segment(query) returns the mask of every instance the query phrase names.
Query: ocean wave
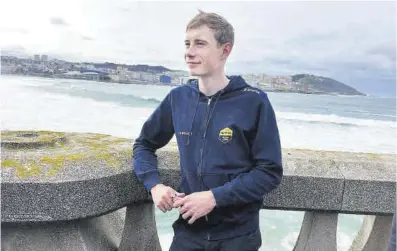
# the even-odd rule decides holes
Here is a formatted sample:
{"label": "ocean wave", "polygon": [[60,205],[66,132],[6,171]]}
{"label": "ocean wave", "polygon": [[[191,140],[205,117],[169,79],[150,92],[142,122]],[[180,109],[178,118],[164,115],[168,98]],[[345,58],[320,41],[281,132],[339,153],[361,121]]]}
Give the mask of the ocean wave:
{"label": "ocean wave", "polygon": [[138,99],[140,99],[150,102],[161,103],[162,101],[162,99],[152,97],[140,96],[139,96],[131,95]]}
{"label": "ocean wave", "polygon": [[281,241],[281,246],[286,250],[292,250],[294,247],[298,238],[299,234],[299,232],[289,232]]}
{"label": "ocean wave", "polygon": [[128,93],[122,93],[105,91],[89,90],[85,86],[71,85],[66,86],[57,86],[57,88],[45,86],[25,86],[37,90],[42,90],[51,93],[62,94],[70,96],[85,98],[90,99],[101,102],[105,102],[116,103],[120,105],[132,107],[144,107],[146,106],[153,107],[159,104],[162,100],[158,98],[154,97],[142,96],[134,94]]}
{"label": "ocean wave", "polygon": [[312,123],[327,123],[336,124],[344,126],[357,126],[380,127],[385,127],[392,128],[396,127],[396,122],[392,121],[380,120],[366,119],[362,119],[347,117],[340,116],[333,114],[328,115],[322,114],[316,114],[288,112],[276,112],[277,118],[283,120],[300,121]]}

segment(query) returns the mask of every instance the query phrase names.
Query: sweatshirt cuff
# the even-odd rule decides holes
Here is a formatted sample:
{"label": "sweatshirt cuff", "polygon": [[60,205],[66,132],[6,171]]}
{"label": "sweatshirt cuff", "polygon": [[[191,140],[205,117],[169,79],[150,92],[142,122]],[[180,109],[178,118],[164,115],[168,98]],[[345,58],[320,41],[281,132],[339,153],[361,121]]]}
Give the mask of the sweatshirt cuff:
{"label": "sweatshirt cuff", "polygon": [[216,203],[216,207],[220,207],[229,205],[232,201],[233,203],[232,194],[228,191],[229,189],[229,187],[225,186],[221,186],[211,189],[212,192],[214,196]]}
{"label": "sweatshirt cuff", "polygon": [[160,179],[158,171],[151,171],[153,172],[149,172],[144,175],[144,185],[148,192],[150,193],[150,190],[155,186],[160,183]]}

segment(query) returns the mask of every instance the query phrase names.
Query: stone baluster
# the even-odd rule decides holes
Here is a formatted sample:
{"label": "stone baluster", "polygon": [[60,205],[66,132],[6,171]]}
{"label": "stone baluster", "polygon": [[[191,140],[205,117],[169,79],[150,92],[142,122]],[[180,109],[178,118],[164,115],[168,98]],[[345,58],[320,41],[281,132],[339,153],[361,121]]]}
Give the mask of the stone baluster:
{"label": "stone baluster", "polygon": [[338,217],[337,213],[318,212],[314,212],[306,211],[304,217],[300,233],[293,251],[337,251],[337,241],[336,237]]}
{"label": "stone baluster", "polygon": [[119,249],[119,251],[142,250],[161,251],[161,248],[157,232],[156,222],[155,221],[155,210],[153,202],[145,202],[147,203],[132,204],[128,205],[127,208],[125,220],[124,229]]}
{"label": "stone baluster", "polygon": [[366,215],[364,219],[360,229],[349,250],[350,251],[372,251],[377,250],[382,251],[386,251],[387,249],[388,240],[391,234],[392,216],[382,216]]}

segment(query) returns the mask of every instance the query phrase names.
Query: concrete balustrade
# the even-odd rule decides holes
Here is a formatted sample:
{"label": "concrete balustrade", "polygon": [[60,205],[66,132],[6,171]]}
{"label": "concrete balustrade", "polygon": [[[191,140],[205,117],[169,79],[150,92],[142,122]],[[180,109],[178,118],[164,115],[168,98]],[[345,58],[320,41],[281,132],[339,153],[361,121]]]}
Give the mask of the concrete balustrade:
{"label": "concrete balustrade", "polygon": [[[104,135],[48,132],[2,132],[2,180],[1,189],[2,251],[35,250],[67,251],[82,250],[92,251],[113,250],[136,250],[161,251],[155,220],[154,207],[150,197],[133,173],[132,160],[132,141]],[[392,215],[395,211],[396,182],[395,155],[316,151],[293,149],[283,149],[284,177],[280,186],[265,197],[263,209],[305,211],[300,233],[293,251],[337,251],[337,235],[338,213],[367,215],[349,251],[386,250],[387,241],[390,235]],[[158,151],[159,167],[163,183],[178,189],[179,179],[179,156],[175,145],[171,143]]]}

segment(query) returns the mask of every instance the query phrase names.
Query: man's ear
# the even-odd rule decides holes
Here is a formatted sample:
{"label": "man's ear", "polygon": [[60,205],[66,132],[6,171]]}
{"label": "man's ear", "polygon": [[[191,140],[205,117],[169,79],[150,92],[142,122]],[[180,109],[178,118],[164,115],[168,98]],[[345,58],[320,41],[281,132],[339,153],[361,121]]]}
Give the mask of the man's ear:
{"label": "man's ear", "polygon": [[227,58],[230,54],[232,50],[232,45],[229,43],[227,43],[221,46],[223,47],[222,49],[222,53],[221,58],[223,59],[227,59]]}

